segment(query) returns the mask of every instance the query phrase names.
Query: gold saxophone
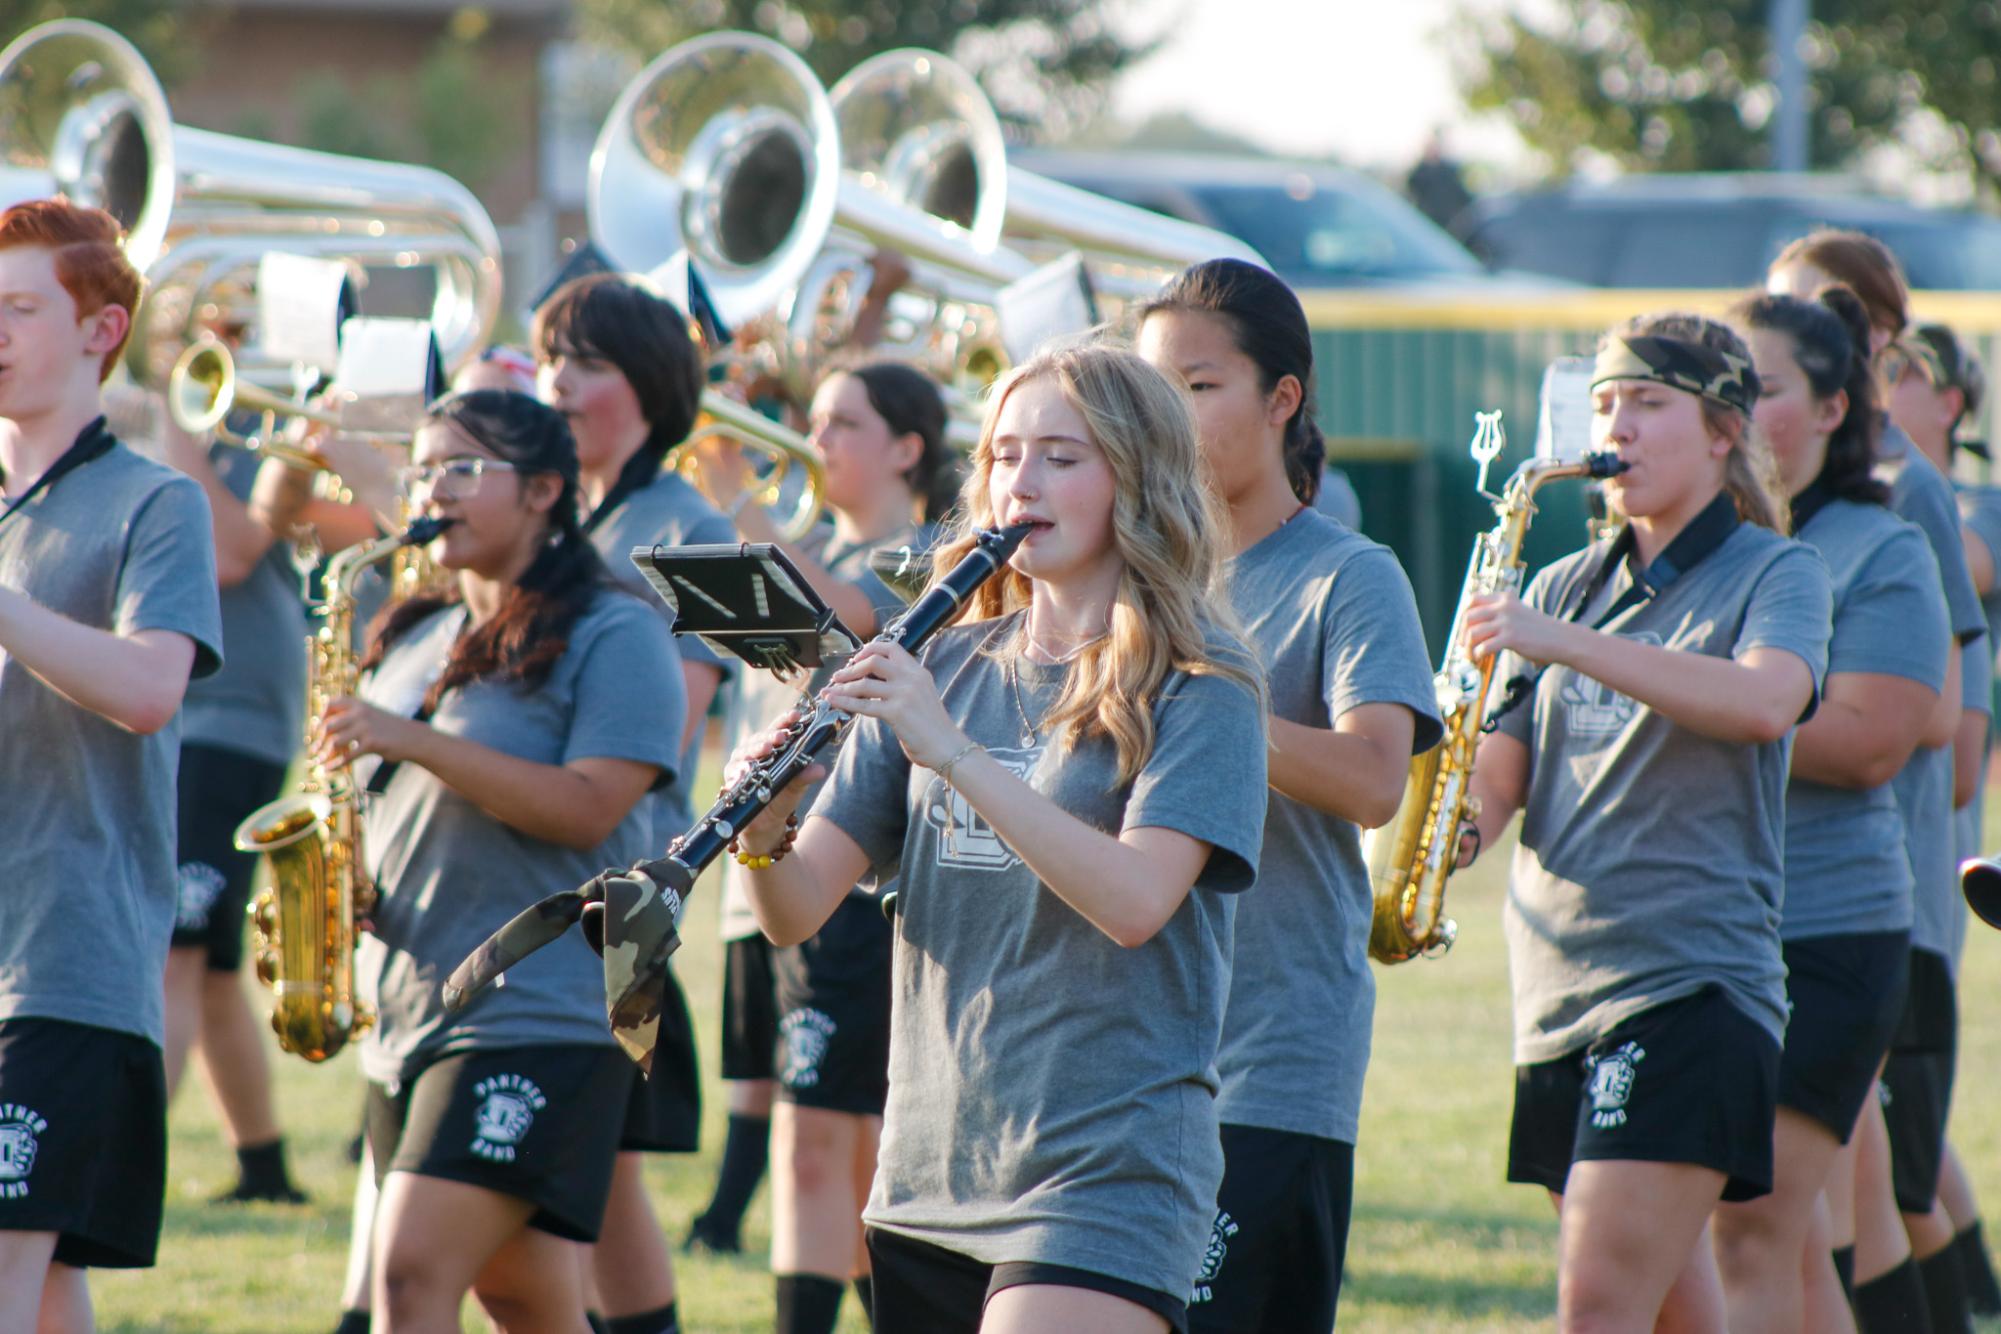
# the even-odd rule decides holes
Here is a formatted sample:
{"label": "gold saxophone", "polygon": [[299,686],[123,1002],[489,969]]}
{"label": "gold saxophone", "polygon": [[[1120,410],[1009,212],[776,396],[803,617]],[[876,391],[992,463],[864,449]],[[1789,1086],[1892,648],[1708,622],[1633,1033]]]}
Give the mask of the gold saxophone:
{"label": "gold saxophone", "polygon": [[1446,884],[1457,857],[1458,830],[1478,809],[1469,789],[1476,749],[1486,721],[1495,659],[1473,660],[1462,643],[1465,617],[1473,597],[1518,589],[1523,571],[1521,548],[1535,511],[1534,495],[1544,484],[1569,477],[1610,477],[1625,469],[1623,461],[1608,453],[1592,453],[1573,463],[1540,457],[1520,464],[1498,497],[1486,490],[1488,467],[1506,445],[1498,411],[1476,414],[1477,428],[1470,451],[1480,465],[1479,490],[1493,502],[1497,525],[1477,538],[1434,684],[1444,732],[1439,744],[1412,759],[1399,808],[1390,822],[1363,835],[1363,853],[1373,886],[1373,915],[1369,952],[1379,962],[1396,963],[1449,950],[1456,936],[1456,923],[1442,916]]}
{"label": "gold saxophone", "polygon": [[[233,833],[236,848],[266,857],[270,882],[249,907],[256,939],[255,966],[258,977],[276,993],[271,1023],[281,1048],[314,1063],[325,1061],[374,1023],[374,1014],[354,999],[356,923],[374,908],[375,888],[364,866],[359,794],[350,768],[310,760],[298,790],[253,812]],[[437,536],[446,521],[425,518],[398,536],[385,537],[340,551],[327,563],[324,598],[314,610],[319,623],[308,641],[306,739],[309,756],[329,704],[355,690],[358,683],[354,620],[357,584],[363,572]]]}

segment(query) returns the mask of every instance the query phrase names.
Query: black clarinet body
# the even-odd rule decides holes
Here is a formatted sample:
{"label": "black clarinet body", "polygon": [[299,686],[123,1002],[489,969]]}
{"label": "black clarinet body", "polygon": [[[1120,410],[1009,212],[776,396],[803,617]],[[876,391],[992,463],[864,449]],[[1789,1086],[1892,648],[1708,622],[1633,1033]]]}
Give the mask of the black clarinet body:
{"label": "black clarinet body", "polygon": [[[810,711],[790,728],[776,754],[751,766],[721,794],[709,811],[687,832],[675,840],[662,859],[641,864],[637,869],[684,895],[700,873],[724,852],[732,839],[845,732],[853,717],[816,699]],[[956,615],[966,598],[1002,568],[1031,527],[1024,524],[978,533],[974,548],[870,642],[898,644],[913,654]]]}
{"label": "black clarinet body", "polygon": [[[685,900],[702,871],[724,853],[732,839],[843,734],[853,717],[816,699],[807,713],[792,724],[776,753],[749,766],[692,827],[673,841],[663,856],[625,870],[608,870],[581,886],[546,897],[503,926],[456,968],[442,990],[448,1010],[460,1010],[512,965],[555,940],[579,921],[606,961],[609,1018],[614,1032],[641,1030],[657,1014],[667,959],[679,945],[678,923]],[[956,614],[969,596],[1004,566],[1032,526],[1020,524],[975,534],[973,549],[870,642],[895,643],[914,653]],[[627,1045],[650,1049],[651,1037]]]}

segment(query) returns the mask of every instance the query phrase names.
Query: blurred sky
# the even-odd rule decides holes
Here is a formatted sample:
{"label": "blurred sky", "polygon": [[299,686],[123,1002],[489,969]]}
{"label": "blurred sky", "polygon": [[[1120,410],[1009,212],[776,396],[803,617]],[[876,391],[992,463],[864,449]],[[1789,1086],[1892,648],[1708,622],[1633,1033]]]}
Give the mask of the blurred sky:
{"label": "blurred sky", "polygon": [[1544,11],[1531,0],[1132,0],[1128,27],[1138,34],[1165,34],[1163,50],[1125,73],[1114,95],[1115,111],[1135,123],[1157,112],[1183,109],[1210,126],[1230,130],[1281,153],[1334,157],[1356,166],[1401,169],[1415,161],[1432,127],[1448,126],[1448,144],[1458,156],[1509,170],[1520,166],[1526,153],[1505,123],[1467,121],[1454,86],[1452,20],[1465,4],[1484,12]]}

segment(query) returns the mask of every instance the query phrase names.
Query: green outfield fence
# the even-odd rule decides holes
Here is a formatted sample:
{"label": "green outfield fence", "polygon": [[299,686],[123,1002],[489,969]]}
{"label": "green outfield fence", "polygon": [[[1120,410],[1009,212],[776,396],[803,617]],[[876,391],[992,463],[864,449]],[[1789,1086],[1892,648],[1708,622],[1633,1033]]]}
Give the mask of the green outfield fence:
{"label": "green outfield fence", "polygon": [[[1548,363],[1561,355],[1590,353],[1600,332],[1637,314],[1678,309],[1720,315],[1741,293],[1709,290],[1587,290],[1485,296],[1307,292],[1302,297],[1314,333],[1321,416],[1331,460],[1346,472],[1360,496],[1365,531],[1395,550],[1412,580],[1434,657],[1451,618],[1474,534],[1491,522],[1491,510],[1473,489],[1477,471],[1466,453],[1477,411],[1502,408],[1511,447],[1494,474],[1496,484],[1533,449],[1541,374]],[[2001,347],[2001,293],[1918,293],[1913,300],[1917,320],[1948,323],[1974,346],[1988,368],[1996,368]],[[1527,547],[1532,568],[1582,543],[1584,511],[1581,488],[1561,485],[1547,490]],[[1980,426],[1984,438],[1992,438],[1994,403],[1987,403]]]}

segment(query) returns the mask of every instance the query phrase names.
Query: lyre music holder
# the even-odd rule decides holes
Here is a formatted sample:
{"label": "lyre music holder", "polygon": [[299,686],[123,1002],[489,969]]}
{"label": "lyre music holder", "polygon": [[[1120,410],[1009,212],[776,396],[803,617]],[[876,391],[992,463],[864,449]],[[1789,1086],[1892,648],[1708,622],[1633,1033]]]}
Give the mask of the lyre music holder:
{"label": "lyre music holder", "polygon": [[785,676],[821,665],[824,659],[845,657],[859,648],[862,641],[841,621],[777,545],[764,543],[635,546],[630,557],[655,590],[675,611],[674,634],[695,634],[717,651]]}

